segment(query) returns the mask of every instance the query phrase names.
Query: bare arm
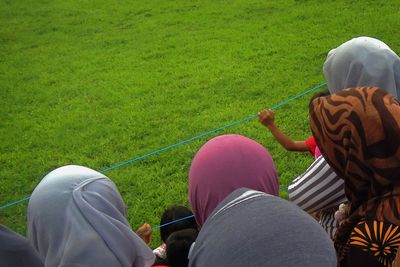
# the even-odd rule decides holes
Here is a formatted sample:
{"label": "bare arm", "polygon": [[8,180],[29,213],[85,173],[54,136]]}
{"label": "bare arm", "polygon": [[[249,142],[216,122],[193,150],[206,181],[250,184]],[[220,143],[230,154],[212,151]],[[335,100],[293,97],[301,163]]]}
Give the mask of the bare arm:
{"label": "bare arm", "polygon": [[275,138],[286,150],[291,151],[308,151],[309,149],[305,141],[295,141],[293,140],[289,137],[281,130],[277,127],[274,121],[274,113],[270,110],[264,110],[259,113],[258,117],[260,122],[269,129],[272,134]]}

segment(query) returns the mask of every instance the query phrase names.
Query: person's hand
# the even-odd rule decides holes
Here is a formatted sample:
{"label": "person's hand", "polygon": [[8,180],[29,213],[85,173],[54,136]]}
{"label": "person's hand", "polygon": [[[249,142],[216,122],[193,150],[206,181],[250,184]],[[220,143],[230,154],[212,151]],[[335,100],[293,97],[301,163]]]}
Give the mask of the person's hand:
{"label": "person's hand", "polygon": [[150,225],[146,223],[144,224],[136,230],[136,234],[148,245],[151,243],[152,231],[152,229]]}
{"label": "person's hand", "polygon": [[274,123],[274,119],[275,115],[274,113],[271,109],[267,109],[258,113],[258,118],[261,123],[266,126],[268,126]]}

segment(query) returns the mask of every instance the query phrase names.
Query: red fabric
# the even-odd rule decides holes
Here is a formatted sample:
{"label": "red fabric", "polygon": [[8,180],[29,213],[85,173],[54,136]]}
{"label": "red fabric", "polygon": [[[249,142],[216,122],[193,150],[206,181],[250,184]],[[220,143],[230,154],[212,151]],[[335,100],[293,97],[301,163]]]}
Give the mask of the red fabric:
{"label": "red fabric", "polygon": [[307,138],[305,141],[308,148],[313,157],[315,157],[315,150],[317,146],[314,136],[310,136],[312,137]]}

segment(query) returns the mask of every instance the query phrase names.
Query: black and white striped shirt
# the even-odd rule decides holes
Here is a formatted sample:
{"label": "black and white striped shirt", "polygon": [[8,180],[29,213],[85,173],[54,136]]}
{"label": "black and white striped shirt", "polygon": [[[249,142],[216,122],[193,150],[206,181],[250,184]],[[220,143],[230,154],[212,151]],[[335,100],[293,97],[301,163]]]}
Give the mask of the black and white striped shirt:
{"label": "black and white striped shirt", "polygon": [[321,212],[320,224],[324,227],[327,232],[333,237],[336,230],[337,223],[334,217],[335,208],[342,203],[347,202],[347,199],[344,192],[344,180],[338,177],[321,155],[317,160],[313,162],[309,168],[301,175],[292,181],[288,188],[289,200],[297,205],[308,213]]}

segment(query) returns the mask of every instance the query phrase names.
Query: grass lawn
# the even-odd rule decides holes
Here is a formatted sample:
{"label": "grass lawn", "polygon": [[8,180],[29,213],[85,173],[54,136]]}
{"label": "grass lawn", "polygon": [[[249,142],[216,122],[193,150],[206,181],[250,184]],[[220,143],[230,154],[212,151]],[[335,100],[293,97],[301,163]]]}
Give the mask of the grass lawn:
{"label": "grass lawn", "polygon": [[[400,2],[396,1],[264,1],[258,0],[214,1],[58,1],[0,0],[0,154],[0,205],[29,196],[42,177],[54,168],[69,164],[76,164],[102,170],[124,161],[254,114],[264,108],[271,107],[324,81],[322,67],[327,52],[352,37],[367,35],[381,39],[396,51],[400,52]],[[187,204],[187,175],[191,160],[196,152],[214,134],[106,173],[117,185],[128,207],[130,224],[135,228],[146,222],[157,226],[163,210],[171,204]],[[265,144],[275,160],[283,188],[312,162],[312,157],[306,154],[286,152],[275,142],[270,133],[254,119],[218,133],[240,133]],[[277,124],[292,137],[299,140],[310,136],[307,110],[309,95],[276,110]],[[23,235],[26,231],[26,203],[0,210],[0,222]],[[152,246],[157,246],[158,234]]]}

